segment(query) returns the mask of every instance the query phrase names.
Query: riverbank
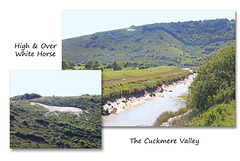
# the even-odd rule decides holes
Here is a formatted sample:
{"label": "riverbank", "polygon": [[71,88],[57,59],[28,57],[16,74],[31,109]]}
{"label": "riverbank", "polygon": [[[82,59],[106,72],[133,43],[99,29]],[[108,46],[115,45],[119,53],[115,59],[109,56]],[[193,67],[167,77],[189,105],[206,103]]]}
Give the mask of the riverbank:
{"label": "riverbank", "polygon": [[163,85],[157,88],[157,90],[147,93],[147,91],[144,95],[137,97],[131,96],[133,97],[125,98],[123,97],[114,101],[113,102],[109,101],[104,105],[102,106],[103,110],[103,114],[108,115],[117,115],[122,112],[130,108],[143,104],[152,99],[156,97],[163,97],[164,99],[164,95],[169,92],[173,92],[175,89],[187,84],[190,84],[195,76],[195,74],[190,74],[186,79],[177,81],[172,84],[168,85],[163,84]]}
{"label": "riverbank", "polygon": [[[181,109],[175,112],[169,111],[167,111],[161,114],[157,119],[154,124],[155,127],[161,127],[178,126],[185,126],[186,124],[186,119],[183,118],[190,114],[193,110],[188,108],[184,108],[182,109]],[[185,123],[182,123],[183,122]]]}
{"label": "riverbank", "polygon": [[161,86],[164,84],[171,84],[176,81],[185,79],[190,73],[188,70],[184,70],[184,69],[180,67],[168,66],[159,66],[157,67],[152,67],[147,69],[135,70],[129,69],[128,71],[127,69],[120,71],[113,71],[109,70],[103,71],[102,97],[102,103],[105,104],[109,101],[113,102],[123,97],[128,98],[133,97],[131,96],[139,97],[145,94],[145,91],[151,92],[157,90],[157,86]]}

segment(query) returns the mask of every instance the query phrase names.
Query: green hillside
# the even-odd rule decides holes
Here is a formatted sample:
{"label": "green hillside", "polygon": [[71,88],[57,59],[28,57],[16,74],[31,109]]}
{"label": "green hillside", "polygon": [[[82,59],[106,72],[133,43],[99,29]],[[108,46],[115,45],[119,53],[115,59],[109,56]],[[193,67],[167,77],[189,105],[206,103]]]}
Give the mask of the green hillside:
{"label": "green hillside", "polygon": [[190,94],[189,105],[193,108],[195,108],[200,111],[200,116],[194,119],[190,126],[235,126],[235,119],[236,121],[235,110],[236,112],[235,103],[236,86],[235,77],[235,46],[228,46],[215,55],[212,59],[199,68],[197,77],[194,80],[190,87]]}
{"label": "green hillside", "polygon": [[77,63],[84,63],[90,60],[98,60],[102,63],[111,63],[116,60],[122,62],[143,61],[151,63],[155,63],[161,65],[166,65],[170,63],[174,63],[174,65],[185,66],[200,65],[211,57],[213,53],[221,49],[230,44],[235,42],[235,20],[221,19],[214,20],[194,21],[171,23],[158,23],[140,26],[132,26],[128,28],[104,32],[95,33],[95,34],[77,37],[63,40],[62,43],[63,60],[74,61]]}
{"label": "green hillside", "polygon": [[171,122],[171,126],[230,126],[236,126],[236,97],[235,66],[235,46],[227,46],[216,54],[207,62],[201,66],[197,71],[197,75],[191,84],[189,88],[190,92],[186,100],[188,104],[188,107],[175,112],[168,111],[161,114],[155,122],[155,126],[160,126],[170,118],[180,115],[183,115]]}
{"label": "green hillside", "polygon": [[235,101],[235,92],[236,88],[235,83],[235,46],[228,46],[222,50],[218,53],[206,63],[198,69],[198,74],[194,80],[190,87],[190,98],[191,96],[190,102],[191,106],[203,111],[207,110],[211,106],[222,103],[229,103],[233,98]]}
{"label": "green hillside", "polygon": [[[101,95],[86,95],[74,97],[41,97],[32,99],[28,99],[29,94],[19,96],[10,98],[10,148],[14,149],[39,148],[69,148],[73,149],[86,148],[101,148]],[[85,111],[78,116],[75,113],[71,112],[50,111],[46,108],[42,106],[37,104],[33,105],[29,102],[38,102],[46,105],[59,106],[67,106],[80,108]]]}

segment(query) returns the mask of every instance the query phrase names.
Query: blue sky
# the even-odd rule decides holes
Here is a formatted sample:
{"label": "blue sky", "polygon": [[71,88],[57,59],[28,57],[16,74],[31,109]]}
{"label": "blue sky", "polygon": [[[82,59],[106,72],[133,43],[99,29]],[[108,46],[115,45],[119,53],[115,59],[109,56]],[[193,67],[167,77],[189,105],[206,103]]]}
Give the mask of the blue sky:
{"label": "blue sky", "polygon": [[235,11],[231,10],[221,10],[223,11],[216,10],[210,11],[204,10],[200,11],[189,11],[191,10],[183,11],[160,11],[148,10],[138,11],[140,10],[132,11],[115,11],[111,10],[105,11],[93,11],[85,10],[87,11],[71,10],[63,10],[62,13],[62,39],[70,38],[85,35],[92,34],[96,32],[106,31],[111,30],[125,28],[129,27],[132,25],[138,26],[139,25],[150,24],[154,23],[167,22],[190,21],[191,20],[203,20],[221,18],[235,19]]}
{"label": "blue sky", "polygon": [[101,70],[90,70],[88,71],[10,71],[10,97],[27,93],[35,93],[39,94],[43,96],[53,96],[51,95],[60,96],[78,96],[84,94],[96,94],[101,95]]}

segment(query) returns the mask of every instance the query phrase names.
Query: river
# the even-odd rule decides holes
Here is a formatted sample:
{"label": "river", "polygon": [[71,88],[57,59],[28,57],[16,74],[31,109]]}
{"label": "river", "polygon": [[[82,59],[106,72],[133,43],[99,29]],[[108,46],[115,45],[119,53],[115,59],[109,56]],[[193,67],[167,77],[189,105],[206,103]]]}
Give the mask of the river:
{"label": "river", "polygon": [[156,97],[144,103],[134,107],[127,109],[120,113],[116,115],[111,114],[111,115],[103,117],[103,126],[115,127],[118,126],[124,127],[131,126],[153,126],[156,120],[160,114],[166,111],[172,111],[174,112],[182,108],[186,107],[186,102],[185,104],[183,99],[184,98],[178,97],[188,93],[188,88],[190,85],[192,81],[195,76],[195,74],[190,74],[189,77],[184,80],[184,82],[179,83],[172,85],[169,86],[168,89],[171,89],[172,92],[167,92],[163,93],[163,97]]}

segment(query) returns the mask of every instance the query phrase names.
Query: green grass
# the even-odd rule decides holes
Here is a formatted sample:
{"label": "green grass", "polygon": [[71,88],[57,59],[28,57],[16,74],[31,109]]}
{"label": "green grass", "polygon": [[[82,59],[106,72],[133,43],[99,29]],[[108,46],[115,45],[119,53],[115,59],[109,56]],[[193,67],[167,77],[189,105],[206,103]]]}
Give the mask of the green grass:
{"label": "green grass", "polygon": [[187,103],[187,99],[188,93],[184,93],[186,94],[183,94],[177,97],[176,100],[182,103]]}
{"label": "green grass", "polygon": [[175,112],[169,111],[164,112],[160,115],[159,116],[156,121],[155,120],[154,126],[159,127],[165,122],[167,122],[169,118],[171,118],[181,115],[185,113],[189,110],[191,109],[189,108],[183,108]]}
{"label": "green grass", "polygon": [[[207,111],[201,112],[198,110],[194,109],[193,108],[191,112],[184,116],[173,121],[171,126],[176,127],[174,126],[186,127],[193,126],[210,127],[208,126],[217,127],[232,127],[236,126],[236,115],[235,100],[232,100],[229,104],[224,103],[210,107]],[[191,108],[185,108],[175,112],[167,111],[162,113],[157,119],[154,124],[154,126],[159,127],[170,118],[180,115],[188,111]]]}
{"label": "green grass", "polygon": [[234,100],[227,104],[223,103],[215,106],[210,107],[208,110],[202,113],[201,113],[199,117],[195,117],[192,122],[189,126],[221,126],[221,127],[225,126],[229,127],[230,126],[235,126],[236,121],[235,114],[236,116],[235,100]]}
{"label": "green grass", "polygon": [[130,70],[130,69],[118,71],[109,70],[103,71],[103,86],[106,87],[113,85],[118,84],[125,82],[132,82],[136,81],[149,79],[152,78],[163,77],[167,75],[175,73],[181,71],[181,69],[174,67],[162,66],[158,66],[160,67],[155,67],[146,69],[136,70]]}
{"label": "green grass", "polygon": [[78,65],[74,66],[74,69],[77,70],[84,70],[86,68],[82,65],[83,66],[76,66]]}
{"label": "green grass", "polygon": [[158,66],[160,67],[155,67],[146,69],[138,70],[129,70],[115,71],[111,70],[103,71],[103,97],[110,97],[111,94],[120,95],[136,93],[136,91],[141,92],[145,90],[155,88],[160,85],[164,83],[168,83],[174,80],[183,78],[185,76],[189,73],[189,71],[183,70],[180,68],[176,67],[162,66]]}
{"label": "green grass", "polygon": [[121,77],[121,78],[124,77],[129,77],[127,78],[142,76],[147,76],[153,74],[164,72],[170,71],[174,69],[176,67],[170,66],[158,66],[160,67],[156,67],[145,69],[140,69],[142,70],[136,69],[138,70],[131,70],[131,68],[124,68],[124,70],[116,71],[110,70],[106,70],[103,72],[103,76],[105,80],[109,79]]}

